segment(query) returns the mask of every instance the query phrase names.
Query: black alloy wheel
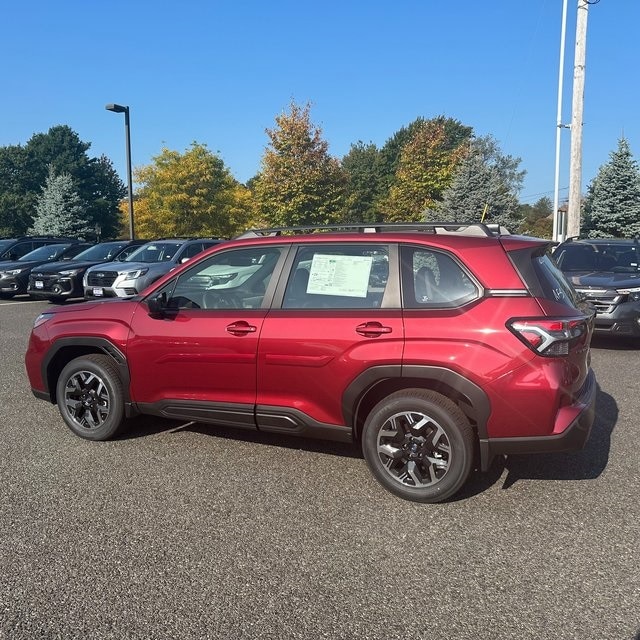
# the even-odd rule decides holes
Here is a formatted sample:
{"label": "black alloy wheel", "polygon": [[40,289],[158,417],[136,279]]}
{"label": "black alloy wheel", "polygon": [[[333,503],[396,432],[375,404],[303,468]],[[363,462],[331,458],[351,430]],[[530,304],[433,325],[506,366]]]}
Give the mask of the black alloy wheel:
{"label": "black alloy wheel", "polygon": [[418,502],[435,503],[449,498],[459,490],[468,478],[472,465],[474,445],[474,433],[465,416],[455,403],[437,392],[415,389],[395,392],[377,404],[368,416],[363,429],[362,442],[364,456],[374,476],[388,490],[402,498]]}

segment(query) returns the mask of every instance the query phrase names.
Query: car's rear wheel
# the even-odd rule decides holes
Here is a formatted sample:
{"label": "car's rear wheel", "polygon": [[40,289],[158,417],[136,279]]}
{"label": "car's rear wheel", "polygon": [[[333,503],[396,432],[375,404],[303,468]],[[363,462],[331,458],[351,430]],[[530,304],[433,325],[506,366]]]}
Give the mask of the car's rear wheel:
{"label": "car's rear wheel", "polygon": [[375,406],[365,421],[362,436],[362,447],[365,458],[374,476],[386,489],[402,498],[418,502],[433,503],[447,499],[456,493],[466,481],[471,471],[474,445],[474,432],[465,416],[455,403],[438,393],[426,390],[410,389],[393,393]]}
{"label": "car's rear wheel", "polygon": [[92,440],[107,440],[116,435],[124,421],[124,410],[123,387],[116,368],[107,355],[91,354],[71,360],[64,368],[59,376],[56,388],[56,398],[59,410],[66,424],[73,432],[81,437]]}

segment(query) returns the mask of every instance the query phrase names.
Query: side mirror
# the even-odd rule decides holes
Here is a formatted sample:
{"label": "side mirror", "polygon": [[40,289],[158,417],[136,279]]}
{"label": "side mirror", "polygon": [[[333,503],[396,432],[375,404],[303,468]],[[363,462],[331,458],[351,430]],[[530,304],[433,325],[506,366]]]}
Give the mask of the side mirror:
{"label": "side mirror", "polygon": [[166,311],[168,301],[166,292],[162,292],[146,299],[146,303],[148,308],[149,316],[155,319],[164,319],[167,315]]}

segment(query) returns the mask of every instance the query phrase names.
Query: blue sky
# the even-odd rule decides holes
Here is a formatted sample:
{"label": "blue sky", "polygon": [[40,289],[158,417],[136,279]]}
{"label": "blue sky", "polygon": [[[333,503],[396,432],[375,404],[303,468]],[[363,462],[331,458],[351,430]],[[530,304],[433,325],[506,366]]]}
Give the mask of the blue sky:
{"label": "blue sky", "polygon": [[[520,200],[531,203],[543,195],[553,196],[557,97],[562,0],[427,0],[294,2],[289,0],[186,0],[36,1],[13,2],[3,1],[0,28],[0,55],[3,91],[0,101],[0,145],[23,144],[35,133],[46,132],[52,125],[67,124],[91,145],[90,155],[107,155],[126,182],[123,115],[107,112],[103,105],[114,102],[130,106],[133,166],[148,165],[164,146],[182,152],[195,140],[220,155],[235,177],[244,182],[257,173],[268,139],[265,132],[294,99],[298,104],[312,103],[311,120],[320,127],[333,155],[341,158],[357,140],[381,145],[400,128],[417,118],[443,115],[461,120],[479,135],[493,134],[504,152],[521,158],[527,173]],[[588,184],[624,135],[636,157],[640,159],[639,84],[640,54],[640,3],[636,0],[603,0],[589,8],[583,145],[583,184]],[[578,0],[568,0],[563,121],[570,122],[575,26]],[[567,194],[570,133],[562,131],[561,196]]]}

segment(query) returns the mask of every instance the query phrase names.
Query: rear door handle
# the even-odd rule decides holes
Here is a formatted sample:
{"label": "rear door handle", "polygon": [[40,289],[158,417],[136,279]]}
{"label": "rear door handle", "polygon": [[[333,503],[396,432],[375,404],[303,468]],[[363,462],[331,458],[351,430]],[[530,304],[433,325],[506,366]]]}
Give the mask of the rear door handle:
{"label": "rear door handle", "polygon": [[356,327],[356,332],[364,336],[371,337],[378,336],[384,334],[388,334],[392,332],[392,328],[387,326],[382,325],[380,322],[367,322],[361,324]]}

